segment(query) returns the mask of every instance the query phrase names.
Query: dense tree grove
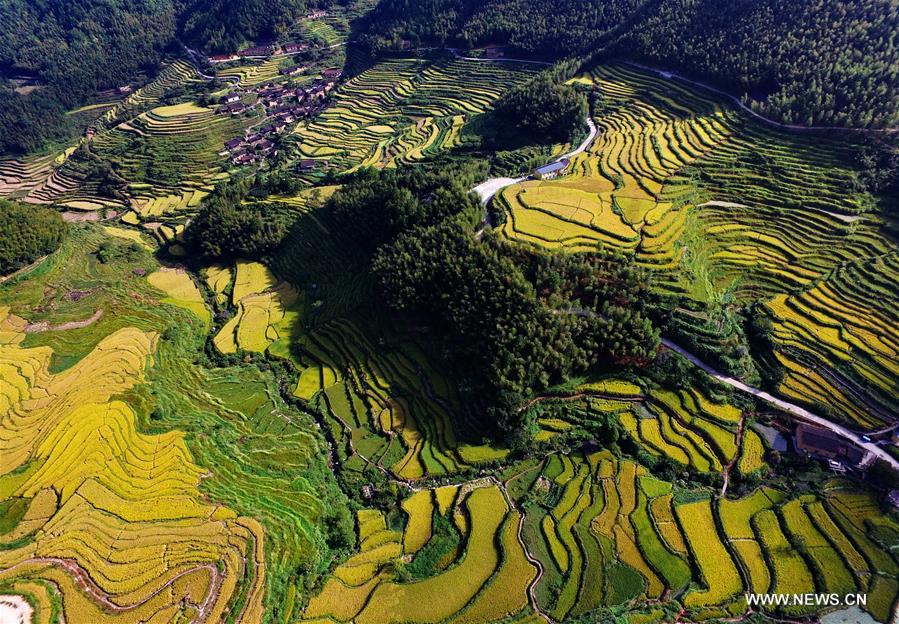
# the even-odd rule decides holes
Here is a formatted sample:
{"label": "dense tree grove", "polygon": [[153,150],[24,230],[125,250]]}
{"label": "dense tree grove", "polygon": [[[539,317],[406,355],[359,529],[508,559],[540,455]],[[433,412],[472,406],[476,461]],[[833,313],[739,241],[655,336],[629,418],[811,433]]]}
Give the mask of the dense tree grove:
{"label": "dense tree grove", "polygon": [[126,84],[142,71],[153,71],[176,33],[176,12],[174,3],[169,1],[130,0],[120,1],[49,0],[45,2],[31,2],[27,0],[6,0],[0,4],[0,67],[15,68],[10,73],[25,73],[40,83],[37,92],[20,96],[9,89],[0,100],[0,120],[14,122],[10,125],[5,124],[0,143],[0,152],[25,152],[39,147],[65,130],[64,110],[78,105],[89,95],[99,90]]}
{"label": "dense tree grove", "polygon": [[380,301],[406,321],[427,328],[462,377],[460,386],[468,390],[473,400],[486,407],[487,423],[511,432],[518,423],[518,410],[528,398],[591,366],[619,364],[643,366],[654,357],[659,336],[647,316],[648,288],[646,274],[626,259],[599,254],[561,255],[532,254],[489,235],[478,238],[472,235],[472,225],[481,211],[476,198],[465,190],[471,184],[463,170],[416,167],[407,170],[361,173],[336,192],[326,206],[342,234],[354,247],[368,251]]}
{"label": "dense tree grove", "polygon": [[246,42],[267,39],[272,40],[287,33],[288,29],[295,24],[297,18],[306,10],[307,2],[303,0],[196,0],[192,2],[188,0],[184,2],[182,32],[185,41],[211,52],[233,52]]}
{"label": "dense tree grove", "polygon": [[571,86],[555,84],[547,75],[542,75],[537,78],[514,89],[504,96],[499,102],[495,113],[498,119],[513,130],[517,136],[526,136],[540,143],[568,142],[582,129],[588,109],[587,97]]}
{"label": "dense tree grove", "polygon": [[18,154],[36,151],[49,142],[61,140],[71,135],[72,129],[69,119],[65,116],[65,108],[58,99],[40,90],[27,95],[18,95],[13,89],[4,87],[0,84],[0,128],[4,128],[0,135],[0,154]]}
{"label": "dense tree grove", "polygon": [[369,18],[369,27],[364,39],[373,51],[389,49],[405,38],[415,45],[433,43],[448,45],[470,46],[491,43],[512,45],[518,51],[551,57],[592,50],[609,30],[624,23],[646,0],[562,0],[555,2],[538,2],[534,0],[381,0]]}
{"label": "dense tree grove", "polygon": [[478,202],[469,194],[467,189],[453,171],[426,171],[420,168],[382,171],[365,170],[333,196],[329,202],[329,206],[342,233],[353,239],[355,243],[369,251],[414,226],[434,225],[457,213],[464,213],[472,221],[479,212]]}
{"label": "dense tree grove", "polygon": [[56,211],[46,207],[27,205],[0,199],[0,275],[4,275],[15,271],[42,256],[53,252],[62,244],[67,232],[67,225]]}
{"label": "dense tree grove", "polygon": [[740,95],[747,94],[755,101],[754,107],[762,113],[794,124],[872,127],[894,127],[899,125],[899,28],[899,6],[893,0],[861,0],[850,2],[829,2],[821,0],[665,0],[636,28],[630,28],[615,48],[626,54],[635,53],[654,63],[678,69],[697,77],[711,79]]}
{"label": "dense tree grove", "polygon": [[659,336],[644,313],[645,277],[625,259],[602,256],[570,255],[530,256],[491,236],[479,242],[460,224],[450,219],[442,224],[411,230],[377,251],[372,267],[389,307],[425,322],[442,341],[447,356],[458,360],[454,370],[467,371],[465,387],[472,388],[474,396],[487,397],[490,422],[510,432],[517,423],[518,408],[530,397],[591,366],[619,364],[642,365],[653,359]]}
{"label": "dense tree grove", "polygon": [[246,200],[250,183],[247,179],[223,185],[204,202],[197,216],[186,231],[186,242],[208,258],[257,258],[279,245],[286,233],[286,224],[278,205],[269,203],[264,204]]}
{"label": "dense tree grove", "polygon": [[550,3],[533,0],[382,0],[369,18],[365,41],[374,52],[397,47],[404,39],[416,44],[471,46],[506,43],[516,53],[552,58],[596,53],[599,60],[613,55],[640,59],[715,83],[751,99],[758,112],[795,124],[873,127],[893,127],[899,124],[899,54],[894,34],[899,30],[899,7],[890,0],[862,0],[850,3],[813,0],[564,0]]}

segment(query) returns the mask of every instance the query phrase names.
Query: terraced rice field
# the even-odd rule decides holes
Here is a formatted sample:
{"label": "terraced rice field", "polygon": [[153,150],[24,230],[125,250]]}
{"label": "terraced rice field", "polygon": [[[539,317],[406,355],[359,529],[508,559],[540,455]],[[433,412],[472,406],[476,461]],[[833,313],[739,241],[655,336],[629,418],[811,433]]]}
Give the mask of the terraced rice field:
{"label": "terraced rice field", "polygon": [[189,103],[154,108],[93,138],[92,146],[98,154],[117,163],[120,175],[131,182],[128,191],[133,200],[135,214],[142,219],[154,220],[195,210],[216,184],[228,178],[223,157],[219,156],[224,141],[243,134],[247,121],[214,114],[214,110]]}
{"label": "terraced rice field", "polygon": [[862,259],[835,269],[822,280],[795,295],[779,295],[768,302],[767,307],[774,324],[774,337],[778,347],[777,357],[787,372],[779,390],[785,395],[816,406],[829,406],[832,412],[852,425],[868,428],[879,428],[893,421],[891,414],[899,412],[899,331],[895,316],[899,306],[899,300],[893,287],[899,277],[899,254],[893,252],[878,257]]}
{"label": "terraced rice field", "polygon": [[[120,214],[127,209],[127,203],[107,196],[97,190],[97,181],[88,177],[83,163],[68,159],[78,146],[72,146],[59,153],[19,160],[0,160],[0,196],[9,195],[34,203],[55,204],[74,210],[87,211],[115,211]],[[97,138],[103,146],[103,135],[120,123],[138,116],[158,105],[165,94],[173,89],[200,82],[195,69],[186,62],[177,60],[164,67],[155,79],[113,105],[94,108],[98,118],[88,127],[85,137],[79,143]]]}
{"label": "terraced rice field", "polygon": [[747,427],[740,429],[745,416],[732,404],[713,401],[697,389],[675,392],[659,389],[644,393],[639,386],[619,380],[607,379],[596,382],[587,382],[577,387],[574,392],[585,396],[576,402],[565,400],[566,412],[562,418],[538,418],[537,441],[548,441],[570,430],[585,426],[602,415],[614,415],[634,441],[650,454],[688,466],[701,473],[720,473],[731,464],[744,475],[767,468],[764,458],[765,446],[759,435]]}
{"label": "terraced rice field", "polygon": [[337,90],[333,104],[313,121],[298,127],[293,136],[296,156],[323,161],[338,171],[350,171],[363,166],[390,167],[419,161],[430,155],[457,146],[462,126],[471,116],[488,110],[504,91],[527,78],[534,71],[524,66],[470,62],[458,59],[430,61],[408,59],[384,61],[348,81]]}
{"label": "terraced rice field", "polygon": [[[599,136],[586,153],[574,157],[569,176],[550,181],[528,181],[504,188],[494,200],[508,215],[499,231],[508,238],[539,248],[585,251],[599,247],[631,255],[652,271],[657,290],[691,298],[700,304],[717,302],[726,292],[740,302],[763,301],[773,321],[778,362],[787,371],[780,391],[859,428],[874,429],[890,421],[897,412],[897,302],[893,287],[899,268],[899,257],[881,231],[879,218],[869,212],[872,197],[853,190],[853,145],[820,136],[794,135],[765,128],[716,96],[626,65],[603,65],[576,80],[600,93]],[[701,319],[679,315],[677,323],[704,331]],[[712,336],[726,344],[728,336]]]}
{"label": "terraced rice field", "polygon": [[[291,613],[300,569],[319,575],[327,565],[320,556],[325,515],[338,517],[346,502],[326,507],[339,494],[309,417],[285,406],[272,379],[253,367],[206,368],[194,363],[207,330],[209,311],[188,273],[159,267],[145,247],[129,236],[110,235],[97,224],[76,225],[69,242],[37,273],[3,289],[0,311],[0,455],[0,503],[4,512],[0,583],[24,592],[38,609],[36,623],[58,617],[70,622],[197,621],[259,622]],[[35,320],[59,327],[61,319],[84,318],[97,309],[105,312],[93,323],[52,331],[25,330]],[[100,264],[93,254],[103,240],[114,246],[110,262]]]}
{"label": "terraced rice field", "polygon": [[225,79],[230,79],[237,80],[240,85],[246,87],[252,87],[267,82],[273,81],[280,77],[279,70],[282,66],[289,63],[282,58],[276,57],[272,57],[258,62],[239,65],[223,69],[217,72],[218,77]]}
{"label": "terraced rice field", "polygon": [[[246,593],[242,609],[248,621],[261,615],[265,579],[264,568],[256,566],[264,533],[258,522],[201,499],[198,487],[203,471],[193,461],[181,433],[154,435],[138,433],[134,407],[115,398],[141,382],[157,345],[158,335],[129,327],[105,337],[85,358],[64,372],[50,373],[52,351],[46,347],[22,348],[24,320],[0,308],[3,341],[0,358],[4,378],[2,451],[4,459],[3,498],[19,497],[29,506],[0,560],[5,576],[62,583],[63,595],[77,597],[63,604],[67,621],[125,620],[197,615],[219,619],[240,590]],[[72,584],[86,577],[94,601],[77,598],[83,591]],[[239,579],[248,579],[248,586],[238,589]],[[197,536],[203,536],[203,549],[197,548]]]}
{"label": "terraced rice field", "polygon": [[[404,503],[407,524],[403,532],[388,530],[383,516],[379,511],[363,510],[358,512],[359,552],[337,568],[320,593],[311,600],[302,621],[369,622],[480,622],[500,620],[523,612],[528,607],[527,586],[537,575],[537,568],[528,561],[517,536],[521,513],[510,509],[499,487],[482,483],[472,483],[458,488],[418,491]],[[417,557],[426,555],[430,540],[419,539],[420,526],[437,520],[438,515],[464,538],[464,546],[459,553],[449,552],[428,577],[401,583],[395,572],[404,565],[414,569]],[[450,495],[450,505],[440,504],[445,492]]]}
{"label": "terraced rice field", "polygon": [[224,354],[243,352],[269,353],[292,361],[299,370],[293,393],[319,411],[330,425],[330,434],[338,443],[338,454],[348,472],[361,471],[371,462],[408,479],[452,473],[475,464],[502,458],[507,451],[462,443],[456,436],[455,414],[462,411],[456,392],[449,381],[430,368],[423,353],[413,343],[375,346],[359,326],[346,319],[335,320],[310,332],[304,330],[304,319],[310,307],[304,293],[274,275],[265,265],[255,262],[238,261],[234,271],[214,267],[207,275],[207,284],[217,293],[229,292],[234,314],[219,330],[212,343]]}
{"label": "terraced rice field", "polygon": [[[780,491],[762,488],[741,499],[678,501],[677,489],[651,476],[639,465],[604,452],[588,455],[553,455],[538,472],[529,472],[527,494],[523,501],[525,514],[524,538],[530,553],[540,560],[545,572],[535,589],[539,607],[555,618],[575,616],[597,608],[625,603],[641,606],[671,589],[694,618],[735,616],[746,612],[743,591],[851,592],[879,590],[896,600],[896,585],[890,580],[897,561],[886,553],[887,543],[872,540],[873,526],[896,526],[872,506],[873,500],[863,495],[855,499],[836,481],[823,499],[806,496],[791,499]],[[869,609],[877,618],[886,618],[888,599],[882,598]],[[872,558],[861,557],[854,544],[866,544]],[[858,521],[861,517],[869,519],[867,536]]]}
{"label": "terraced rice field", "polygon": [[[219,331],[214,340],[215,346],[223,353],[235,353],[238,349],[260,353],[266,352],[273,343],[280,342],[286,350],[290,322],[298,316],[300,303],[296,290],[286,283],[278,280],[264,265],[254,262],[239,261],[236,266],[234,282],[232,289],[232,303],[236,308],[236,313]],[[225,288],[228,284],[219,280],[217,288]]]}

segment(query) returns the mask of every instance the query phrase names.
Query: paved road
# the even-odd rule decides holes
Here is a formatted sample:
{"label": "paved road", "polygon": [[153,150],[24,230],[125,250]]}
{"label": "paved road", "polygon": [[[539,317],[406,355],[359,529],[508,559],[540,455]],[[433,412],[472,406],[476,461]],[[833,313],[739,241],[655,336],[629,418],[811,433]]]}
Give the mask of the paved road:
{"label": "paved road", "polygon": [[806,409],[778,398],[768,393],[748,385],[736,379],[719,372],[703,362],[699,358],[667,339],[662,339],[662,345],[678,353],[711,376],[721,382],[753,395],[800,419],[826,428],[871,453],[891,466],[894,470],[899,471],[899,461],[874,443],[864,442],[859,435],[825,418],[812,413]]}
{"label": "paved road", "polygon": [[502,177],[490,179],[470,189],[479,196],[482,205],[486,205],[495,194],[500,190],[508,186],[528,180],[529,176],[525,176],[516,178]]}
{"label": "paved road", "polygon": [[[531,176],[523,176],[515,178],[505,177],[492,178],[472,188],[471,191],[475,192],[480,198],[482,205],[487,205],[492,197],[500,190],[508,186],[522,182],[528,179]],[[572,158],[577,155],[584,152],[592,143],[595,140],[598,130],[592,118],[588,115],[585,120],[589,130],[588,135],[578,147],[556,158],[556,162],[566,158]]]}

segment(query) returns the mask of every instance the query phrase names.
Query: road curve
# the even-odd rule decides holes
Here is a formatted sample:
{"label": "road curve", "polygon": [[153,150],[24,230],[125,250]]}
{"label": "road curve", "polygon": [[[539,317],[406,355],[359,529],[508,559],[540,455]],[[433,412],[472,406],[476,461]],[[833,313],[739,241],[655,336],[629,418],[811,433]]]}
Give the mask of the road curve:
{"label": "road curve", "polygon": [[863,441],[861,436],[823,417],[817,415],[800,406],[775,397],[771,394],[748,385],[732,377],[723,374],[706,364],[697,357],[669,340],[662,339],[662,344],[667,348],[676,352],[717,380],[759,398],[792,415],[801,420],[816,424],[829,430],[861,447],[886,463],[899,473],[899,462],[882,448],[873,443]]}
{"label": "road curve", "polygon": [[[522,182],[528,179],[529,175],[514,178],[506,177],[500,177],[489,179],[472,188],[471,191],[476,193],[479,197],[482,205],[486,206],[494,195],[500,190],[508,186]],[[599,130],[588,113],[585,121],[589,129],[588,135],[581,143],[578,147],[556,158],[555,162],[568,158],[569,159],[584,152],[593,143]]]}

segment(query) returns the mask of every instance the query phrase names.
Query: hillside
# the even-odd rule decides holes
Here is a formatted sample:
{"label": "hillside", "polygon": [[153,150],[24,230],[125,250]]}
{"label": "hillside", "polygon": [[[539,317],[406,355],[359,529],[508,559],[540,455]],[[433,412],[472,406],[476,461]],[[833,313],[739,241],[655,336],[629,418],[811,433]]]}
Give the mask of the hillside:
{"label": "hillside", "polygon": [[[13,94],[0,102],[0,621],[39,624],[590,624],[843,622],[896,624],[899,594],[899,155],[890,132],[801,127],[760,116],[833,125],[870,113],[870,123],[888,123],[893,88],[892,8],[873,3],[788,9],[772,0],[560,0],[357,0],[312,6],[295,0],[10,0],[3,77]],[[728,93],[756,95],[755,110]]]}
{"label": "hillside", "polygon": [[117,1],[59,0],[37,3],[24,0],[9,0],[0,6],[0,98],[0,123],[6,130],[0,137],[0,153],[23,153],[40,149],[46,142],[63,138],[75,130],[64,114],[98,91],[128,85],[143,73],[152,76],[158,71],[160,62],[167,53],[179,54],[180,43],[212,52],[233,52],[243,45],[282,34],[308,9],[305,1],[299,0],[136,0]]}
{"label": "hillside", "polygon": [[638,0],[538,2],[534,0],[434,0],[419,3],[406,0],[383,0],[369,17],[366,40],[373,50],[389,49],[405,39],[413,44],[475,47],[487,44],[507,44],[514,54],[553,58],[592,53],[602,57],[621,56],[639,59],[721,85],[737,95],[750,98],[757,109],[780,120],[799,124],[891,128],[899,124],[899,51],[894,37],[899,28],[899,9],[889,0],[836,3],[813,0],[738,0]]}

